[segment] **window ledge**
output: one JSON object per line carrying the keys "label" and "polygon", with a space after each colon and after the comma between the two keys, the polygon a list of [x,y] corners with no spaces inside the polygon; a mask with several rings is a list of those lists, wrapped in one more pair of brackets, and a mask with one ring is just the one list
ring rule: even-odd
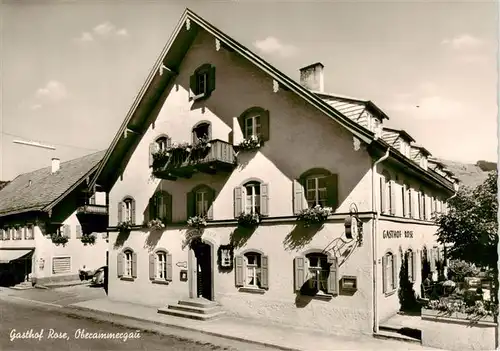
{"label": "window ledge", "polygon": [[388,297],[395,294],[397,290],[396,289],[392,289],[394,290],[385,293],[385,297]]}
{"label": "window ledge", "polygon": [[197,95],[191,96],[191,100],[195,101],[200,100],[206,97],[207,94],[205,93],[201,93],[203,94],[199,94]]}
{"label": "window ledge", "polygon": [[237,290],[240,292],[244,292],[258,294],[263,294],[267,291],[266,290],[261,288],[247,287],[241,287]]}
{"label": "window ledge", "polygon": [[165,280],[155,279],[150,281],[154,284],[167,285],[171,284],[170,283],[170,282]]}
{"label": "window ledge", "polygon": [[131,277],[120,277],[120,280],[125,281],[135,281],[135,278]]}
{"label": "window ledge", "polygon": [[333,298],[333,294],[326,294],[322,293],[324,294],[317,294],[313,296],[313,298],[318,300],[329,301]]}

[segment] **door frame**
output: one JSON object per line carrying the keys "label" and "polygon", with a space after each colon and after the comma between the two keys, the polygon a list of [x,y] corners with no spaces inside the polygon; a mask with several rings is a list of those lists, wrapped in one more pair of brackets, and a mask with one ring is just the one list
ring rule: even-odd
{"label": "door frame", "polygon": [[[197,260],[193,249],[189,246],[188,259],[188,271],[189,293],[189,298],[198,298],[197,285],[197,268]],[[215,259],[214,255],[215,251],[214,248],[216,244],[207,238],[202,238],[201,240],[203,244],[208,244],[210,249],[210,253],[211,285],[211,291],[212,301],[216,301],[215,290],[215,273]]]}

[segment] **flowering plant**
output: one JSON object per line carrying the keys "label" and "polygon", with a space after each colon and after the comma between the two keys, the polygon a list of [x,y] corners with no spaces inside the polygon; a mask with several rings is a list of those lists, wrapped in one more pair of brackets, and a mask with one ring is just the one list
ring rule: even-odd
{"label": "flowering plant", "polygon": [[260,148],[262,139],[258,136],[253,135],[245,139],[240,143],[237,145],[237,149],[240,150],[251,150],[255,149]]}
{"label": "flowering plant", "polygon": [[132,224],[128,221],[124,221],[119,223],[118,223],[116,227],[119,231],[120,232],[130,231],[132,228]]}
{"label": "flowering plant", "polygon": [[297,220],[302,221],[306,227],[310,226],[312,224],[325,222],[329,215],[333,214],[333,209],[330,207],[323,207],[317,204],[316,206],[302,210],[298,215]]}
{"label": "flowering plant", "polygon": [[256,213],[246,213],[242,212],[237,218],[238,222],[239,225],[243,227],[253,227],[257,225],[261,222],[262,217],[260,214]]}
{"label": "flowering plant", "polygon": [[206,227],[207,224],[206,219],[204,216],[191,216],[187,221],[187,225],[190,227],[200,229],[198,228]]}
{"label": "flowering plant", "polygon": [[69,239],[65,236],[64,236],[59,233],[53,233],[55,234],[51,234],[51,240],[54,244],[58,245],[62,244],[63,246],[67,243]]}
{"label": "flowering plant", "polygon": [[92,234],[84,234],[80,239],[84,246],[88,245],[92,245],[95,244],[96,238],[96,236]]}
{"label": "flowering plant", "polygon": [[205,149],[211,147],[211,144],[209,139],[207,135],[206,134],[200,138],[199,137],[195,143],[194,142],[193,148],[194,150],[199,149]]}
{"label": "flowering plant", "polygon": [[168,161],[169,157],[170,157],[170,153],[169,151],[164,149],[161,149],[152,154],[154,162],[161,163]]}
{"label": "flowering plant", "polygon": [[165,228],[165,225],[161,219],[152,219],[147,223],[147,227],[154,230],[160,230]]}
{"label": "flowering plant", "polygon": [[497,307],[493,304],[485,302],[479,300],[475,302],[473,306],[467,306],[464,300],[458,299],[449,299],[441,298],[443,299],[429,301],[426,307],[428,309],[441,311],[447,314],[451,314],[457,312],[466,314],[474,316],[482,316],[493,315],[498,313]]}
{"label": "flowering plant", "polygon": [[188,152],[190,152],[192,147],[192,145],[188,143],[184,142],[185,143],[180,143],[174,144],[167,150],[171,150],[173,151],[178,150],[182,150]]}

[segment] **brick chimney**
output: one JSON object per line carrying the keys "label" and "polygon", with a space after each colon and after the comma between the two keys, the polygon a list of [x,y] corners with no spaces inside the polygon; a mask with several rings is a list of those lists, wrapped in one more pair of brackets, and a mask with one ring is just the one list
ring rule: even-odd
{"label": "brick chimney", "polygon": [[306,88],[313,91],[318,92],[324,92],[324,76],[323,72],[324,66],[319,62],[312,64],[307,66],[300,69],[300,84]]}
{"label": "brick chimney", "polygon": [[52,169],[52,173],[56,173],[60,168],[60,159],[58,158],[52,158],[52,164],[51,162]]}

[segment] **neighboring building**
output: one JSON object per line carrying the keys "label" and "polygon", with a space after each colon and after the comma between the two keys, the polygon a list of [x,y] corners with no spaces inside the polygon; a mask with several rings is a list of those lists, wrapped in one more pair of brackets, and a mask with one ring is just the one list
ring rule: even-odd
{"label": "neighboring building", "polygon": [[[456,184],[418,161],[429,153],[414,154],[409,144],[414,140],[406,133],[396,132],[394,138],[407,143],[404,148],[391,144],[384,139],[386,115],[370,101],[334,96],[323,91],[323,66],[319,63],[300,69],[300,85],[192,12],[187,9],[113,141],[89,186],[97,184],[109,194],[109,295],[112,299],[157,306],[160,312],[200,318],[199,310],[185,305],[212,306],[193,299],[198,297],[217,302],[226,314],[311,328],[368,333],[378,328],[378,323],[399,311],[397,288],[402,253],[409,253],[410,272],[417,294],[422,280],[422,257],[434,272],[438,256],[431,213],[442,210],[445,200],[455,192]],[[333,208],[334,212],[322,226],[304,227],[296,218],[303,210],[316,205]],[[262,223],[253,229],[242,228],[236,219],[242,213],[263,215]],[[186,226],[186,220],[195,215],[206,216],[207,227],[199,231]],[[258,150],[243,151],[242,140],[249,142],[257,135],[262,141]],[[347,235],[352,218],[358,217],[362,234]],[[144,225],[154,219],[166,221],[166,229],[150,230]],[[131,224],[131,231],[126,230],[124,223]]]}
{"label": "neighboring building", "polygon": [[[78,279],[78,270],[85,265],[87,269],[95,269],[106,264],[107,245],[106,240],[107,217],[106,194],[99,191],[90,193],[86,191],[89,179],[93,175],[105,153],[99,152],[62,163],[57,159],[52,159],[51,166],[18,176],[0,191],[0,285],[12,285],[30,280],[34,284],[39,284]],[[95,245],[84,245],[80,239],[84,234],[98,232]],[[59,234],[68,238],[68,242],[64,246],[53,243],[51,234]]]}

